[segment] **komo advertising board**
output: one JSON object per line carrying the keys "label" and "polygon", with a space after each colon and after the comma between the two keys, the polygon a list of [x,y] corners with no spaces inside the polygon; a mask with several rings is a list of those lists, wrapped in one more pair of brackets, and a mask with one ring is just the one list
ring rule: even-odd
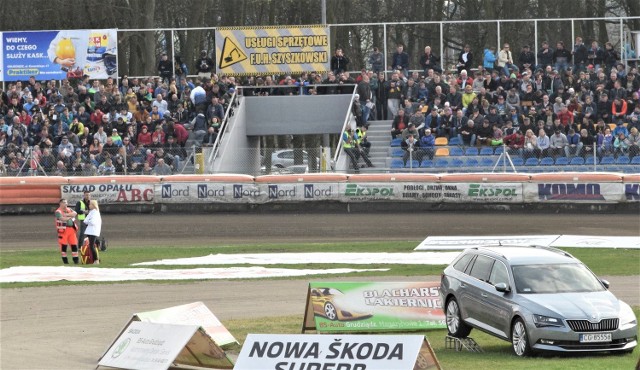
{"label": "komo advertising board", "polygon": [[440,282],[379,282],[369,283],[357,282],[353,283],[345,282],[334,282],[330,283],[309,283],[303,330],[315,330],[319,333],[409,331],[442,328],[446,327],[445,317],[440,296]]}
{"label": "komo advertising board", "polygon": [[608,203],[621,202],[625,201],[625,193],[630,189],[624,187],[629,184],[602,182],[587,182],[583,183],[571,182],[545,182],[541,183],[524,183],[525,202],[533,202],[531,203],[546,202],[577,203],[581,202],[588,203],[596,202],[601,203]]}
{"label": "komo advertising board", "polygon": [[86,75],[93,79],[104,79],[117,76],[117,29],[95,29],[90,30],[32,31],[10,32],[0,33],[2,40],[2,51],[0,55],[0,66],[3,81],[27,81],[31,75],[40,80],[61,80],[67,78],[81,78]]}

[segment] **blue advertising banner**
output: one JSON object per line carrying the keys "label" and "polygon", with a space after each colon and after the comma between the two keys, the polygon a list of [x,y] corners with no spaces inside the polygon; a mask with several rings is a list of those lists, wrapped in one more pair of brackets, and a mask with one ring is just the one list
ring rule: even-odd
{"label": "blue advertising banner", "polygon": [[3,81],[21,81],[28,80],[31,75],[40,80],[90,77],[94,79],[104,79],[117,76],[117,30],[113,29],[97,30],[30,31],[12,32],[1,33],[2,40],[0,44],[2,51],[0,58],[0,70]]}

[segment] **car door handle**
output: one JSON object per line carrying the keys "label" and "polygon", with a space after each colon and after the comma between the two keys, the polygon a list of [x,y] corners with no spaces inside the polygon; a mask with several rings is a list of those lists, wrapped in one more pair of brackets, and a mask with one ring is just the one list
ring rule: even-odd
{"label": "car door handle", "polygon": [[485,293],[481,293],[481,295],[483,298],[487,298],[489,296]]}
{"label": "car door handle", "polygon": [[467,285],[463,283],[461,283],[460,286],[460,288],[466,288]]}

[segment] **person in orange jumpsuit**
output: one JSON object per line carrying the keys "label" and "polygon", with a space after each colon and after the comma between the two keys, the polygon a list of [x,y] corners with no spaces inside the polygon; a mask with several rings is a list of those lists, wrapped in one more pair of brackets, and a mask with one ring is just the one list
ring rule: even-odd
{"label": "person in orange jumpsuit", "polygon": [[61,254],[62,260],[64,264],[69,264],[67,253],[67,249],[70,245],[71,247],[72,258],[75,265],[79,263],[78,245],[76,233],[77,227],[75,223],[75,218],[77,214],[74,210],[68,207],[67,199],[61,199],[58,208],[55,212],[55,216],[56,228],[58,236],[58,242]]}

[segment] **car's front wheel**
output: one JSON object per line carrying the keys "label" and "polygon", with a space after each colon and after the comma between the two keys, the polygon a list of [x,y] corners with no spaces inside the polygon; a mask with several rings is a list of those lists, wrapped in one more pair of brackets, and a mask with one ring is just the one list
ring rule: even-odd
{"label": "car's front wheel", "polygon": [[465,323],[464,322],[461,317],[460,308],[456,299],[452,298],[447,302],[446,309],[446,318],[447,328],[451,336],[459,338],[463,338],[467,337],[472,328]]}
{"label": "car's front wheel", "polygon": [[517,356],[522,357],[528,356],[532,354],[532,350],[529,341],[527,330],[525,324],[522,319],[518,318],[513,324],[511,332],[511,337],[512,347],[514,352]]}
{"label": "car's front wheel", "polygon": [[337,318],[337,312],[335,307],[332,303],[328,302],[324,305],[325,315],[329,320],[336,320]]}

